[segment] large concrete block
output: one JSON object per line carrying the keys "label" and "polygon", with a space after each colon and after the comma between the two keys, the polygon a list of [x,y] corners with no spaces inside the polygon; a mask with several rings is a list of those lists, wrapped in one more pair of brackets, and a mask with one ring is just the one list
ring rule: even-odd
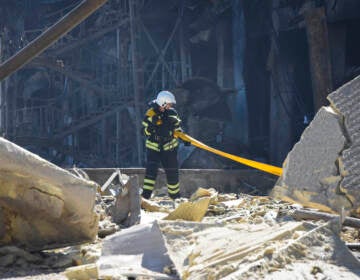
{"label": "large concrete block", "polygon": [[111,215],[114,222],[118,224],[122,224],[128,227],[140,223],[141,209],[140,188],[138,176],[134,175],[130,177],[128,175],[128,180],[124,186],[122,187],[122,191],[116,196],[116,200],[115,205],[111,209],[112,214]]}
{"label": "large concrete block", "polygon": [[347,138],[348,142],[346,148],[342,153],[339,161],[341,164],[341,174],[343,178],[340,184],[340,188],[346,195],[352,203],[353,211],[360,215],[360,136],[360,76],[359,76],[329,95],[328,98],[331,104],[343,119],[344,126],[343,128],[344,134]]}
{"label": "large concrete block", "polygon": [[351,147],[343,151],[342,156],[343,166],[345,172],[346,170],[346,173],[356,174],[360,174],[360,146],[356,146],[352,145]]}
{"label": "large concrete block", "polygon": [[97,184],[91,181],[80,178],[50,163],[36,155],[0,137],[0,246],[11,245],[25,247],[31,250],[36,250],[59,247],[93,240],[97,234],[98,224],[98,218],[94,210]]}
{"label": "large concrete block", "polygon": [[172,263],[167,253],[164,240],[158,222],[156,221],[151,223],[136,225],[123,230],[105,238],[102,247],[102,254],[97,263],[99,270],[99,279],[117,279],[121,277],[152,279],[174,279],[163,272],[165,267],[170,267]]}
{"label": "large concrete block", "polygon": [[319,111],[310,125],[304,132],[300,140],[289,154],[284,165],[284,173],[277,183],[272,192],[273,195],[283,199],[299,202],[304,205],[331,211],[338,211],[343,207],[350,210],[355,214],[360,215],[360,116],[360,76],[328,95],[332,110],[328,108],[323,108]]}
{"label": "large concrete block", "polygon": [[322,107],[318,112],[312,122],[304,131],[300,140],[289,153],[284,163],[282,175],[277,182],[272,192],[273,196],[286,200],[299,202],[303,205],[320,209],[327,211],[338,210],[343,206],[349,208],[351,205],[344,195],[340,194],[338,190],[340,180],[338,172],[337,160],[346,143],[341,124],[341,120],[334,110],[329,107]]}

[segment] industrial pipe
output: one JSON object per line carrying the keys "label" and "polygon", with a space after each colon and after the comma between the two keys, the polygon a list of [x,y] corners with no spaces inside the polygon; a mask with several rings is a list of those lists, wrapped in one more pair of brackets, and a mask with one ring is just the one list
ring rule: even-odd
{"label": "industrial pipe", "polygon": [[75,27],[100,7],[108,1],[106,0],[85,0],[52,26],[45,31],[17,53],[0,65],[0,81],[19,69],[50,46],[57,40]]}

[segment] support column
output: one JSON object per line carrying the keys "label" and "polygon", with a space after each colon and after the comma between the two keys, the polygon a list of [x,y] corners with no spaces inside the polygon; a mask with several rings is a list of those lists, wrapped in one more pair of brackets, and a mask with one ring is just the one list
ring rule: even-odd
{"label": "support column", "polygon": [[223,28],[223,23],[222,25],[221,22],[217,25],[216,29],[217,49],[217,83],[220,88],[223,88],[224,86],[224,47]]}
{"label": "support column", "polygon": [[141,110],[142,106],[141,105],[143,101],[143,80],[140,76],[142,71],[139,66],[139,59],[137,50],[136,25],[137,24],[135,14],[136,12],[137,0],[130,0],[129,3],[130,27],[131,46],[132,60],[132,65],[134,92],[134,97],[135,119],[136,136],[137,156],[137,162],[140,167],[142,165],[143,155],[143,147],[141,133]]}
{"label": "support column", "polygon": [[186,67],[186,56],[184,40],[183,24],[180,25],[179,34],[179,44],[180,54],[181,72],[181,81],[183,82],[188,78],[186,72],[187,74]]}
{"label": "support column", "polygon": [[234,81],[235,87],[237,91],[236,95],[231,102],[231,107],[233,114],[233,125],[237,128],[233,135],[239,139],[242,145],[247,146],[248,144],[248,113],[247,102],[243,72],[245,53],[244,54],[245,47],[245,43],[246,39],[244,18],[243,9],[240,0],[234,0],[233,3],[233,40],[234,76]]}
{"label": "support column", "polygon": [[332,90],[331,66],[330,59],[330,55],[328,39],[328,34],[326,18],[324,7],[309,10],[305,12],[305,19],[309,51],[310,65],[314,98],[314,107],[316,112],[320,107],[328,104],[326,97]]}

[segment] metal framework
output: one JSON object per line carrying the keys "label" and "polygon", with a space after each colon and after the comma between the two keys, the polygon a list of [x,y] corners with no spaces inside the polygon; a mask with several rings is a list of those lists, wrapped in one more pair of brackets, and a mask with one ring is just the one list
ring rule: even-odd
{"label": "metal framework", "polygon": [[[115,7],[107,3],[96,14],[90,23],[85,22],[59,40],[29,64],[26,69],[44,76],[49,82],[46,92],[41,92],[41,98],[30,92],[29,97],[23,94],[13,98],[8,87],[2,85],[1,106],[2,125],[1,132],[9,139],[21,145],[41,147],[53,156],[54,162],[60,156],[59,163],[68,165],[73,164],[89,166],[113,166],[122,167],[143,165],[143,141],[140,131],[142,114],[147,101],[162,88],[172,88],[191,76],[190,56],[185,48],[181,31],[181,14],[175,21],[171,32],[163,43],[153,38],[151,28],[147,27],[141,16],[142,0],[117,0]],[[115,55],[103,52],[94,46],[103,39],[115,38]],[[23,36],[30,42],[41,30],[25,30]],[[47,15],[49,20],[64,15],[65,9]],[[149,55],[149,45],[153,50]]]}

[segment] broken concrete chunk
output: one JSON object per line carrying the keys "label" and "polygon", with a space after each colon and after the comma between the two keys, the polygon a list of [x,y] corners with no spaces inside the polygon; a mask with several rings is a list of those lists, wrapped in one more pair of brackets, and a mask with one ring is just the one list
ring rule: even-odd
{"label": "broken concrete chunk", "polygon": [[83,280],[94,279],[98,279],[98,269],[96,265],[97,264],[86,264],[88,265],[84,265],[68,268],[65,272],[65,276],[70,280]]}
{"label": "broken concrete chunk", "polygon": [[341,174],[343,177],[340,188],[346,195],[353,204],[352,208],[356,213],[360,213],[360,197],[359,193],[360,183],[360,124],[360,76],[359,76],[329,95],[328,99],[333,107],[338,111],[340,116],[344,119],[344,127],[343,129],[348,141],[346,148],[343,152],[339,161],[341,169]]}
{"label": "broken concrete chunk", "polygon": [[98,218],[94,210],[97,184],[91,181],[80,178],[61,168],[0,137],[0,246],[9,245],[24,247],[31,250],[39,250],[49,248],[54,248],[93,240],[97,233]]}
{"label": "broken concrete chunk", "polygon": [[[340,204],[333,196],[337,197],[336,190],[338,181],[332,183],[331,192],[325,184],[327,178],[338,175],[338,168],[336,164],[338,158],[345,145],[346,140],[343,134],[339,116],[329,107],[322,107],[316,115],[314,119],[303,133],[300,140],[289,153],[285,161],[283,168],[283,173],[276,184],[271,194],[278,198],[290,201],[296,201],[306,206],[318,208],[326,211],[337,210],[340,205],[344,202],[343,197]],[[346,207],[351,207],[350,203],[347,203]]]}
{"label": "broken concrete chunk", "polygon": [[158,203],[155,201],[150,200],[143,198],[141,198],[141,208],[145,210],[145,211],[152,212],[157,212],[168,213],[171,211],[167,208],[162,206]]}
{"label": "broken concrete chunk", "polygon": [[126,226],[131,226],[136,224],[140,222],[140,189],[138,177],[139,176],[135,175],[131,176],[124,186],[122,187],[122,191],[117,195],[115,204],[112,210],[112,217],[114,222],[118,224],[123,224]]}
{"label": "broken concrete chunk", "polygon": [[140,224],[121,231],[105,238],[102,247],[102,254],[97,263],[99,268],[99,279],[111,279],[124,276],[131,277],[135,279],[143,277],[146,279],[174,279],[163,273],[164,268],[172,264],[167,253],[162,234],[159,228],[158,222],[156,221],[149,224]]}
{"label": "broken concrete chunk", "polygon": [[341,191],[345,193],[357,209],[359,207],[360,203],[358,202],[359,196],[360,176],[358,175],[351,175],[344,177],[340,185],[340,187]]}
{"label": "broken concrete chunk", "polygon": [[360,76],[328,95],[331,107],[321,108],[309,126],[304,132],[300,140],[289,154],[284,164],[284,172],[273,189],[272,195],[285,200],[298,202],[304,205],[328,211],[340,212],[342,207],[359,216],[360,211],[360,136]]}
{"label": "broken concrete chunk", "polygon": [[354,79],[341,87],[335,91],[328,95],[327,99],[330,101],[331,105],[336,111],[340,113],[346,118],[351,114],[357,113],[360,105],[360,75]]}
{"label": "broken concrete chunk", "polygon": [[353,146],[353,145],[348,149],[344,150],[342,154],[343,167],[344,169],[347,173],[356,174],[360,174],[360,145],[358,146]]}
{"label": "broken concrete chunk", "polygon": [[[26,203],[27,204],[32,205],[34,212],[36,211],[40,213],[42,212],[47,211],[47,215],[48,215],[53,218],[60,218],[61,215],[64,207],[64,201],[55,196],[54,196],[44,193],[39,190],[35,188],[31,188],[26,190],[21,198],[24,204]],[[33,203],[36,201],[38,203]]]}
{"label": "broken concrete chunk", "polygon": [[182,220],[199,222],[202,220],[206,213],[208,209],[211,198],[209,197],[202,197],[192,202],[184,202],[179,205],[173,212],[169,213],[170,214],[163,219],[165,220],[173,220],[182,219]]}

